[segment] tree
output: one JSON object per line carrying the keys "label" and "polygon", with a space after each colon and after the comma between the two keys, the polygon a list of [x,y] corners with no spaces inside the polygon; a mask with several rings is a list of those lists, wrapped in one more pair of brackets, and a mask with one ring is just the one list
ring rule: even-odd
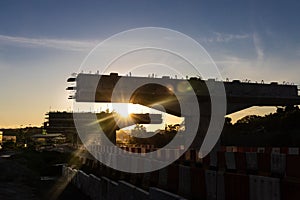
{"label": "tree", "polygon": [[232,119],[229,117],[225,117],[225,125],[232,125]]}
{"label": "tree", "polygon": [[131,134],[135,136],[141,135],[146,133],[147,131],[145,126],[138,124],[136,124],[134,128],[133,129],[132,131],[131,129]]}
{"label": "tree", "polygon": [[249,124],[256,121],[260,120],[262,117],[257,115],[249,115],[247,116],[246,116],[237,121],[238,124]]}

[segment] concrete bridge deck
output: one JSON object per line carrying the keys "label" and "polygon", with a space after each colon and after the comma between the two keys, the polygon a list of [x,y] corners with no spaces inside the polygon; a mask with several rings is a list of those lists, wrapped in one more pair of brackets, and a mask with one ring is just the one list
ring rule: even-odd
{"label": "concrete bridge deck", "polygon": [[[189,79],[172,79],[166,76],[161,78],[137,77],[119,76],[116,72],[109,75],[87,74],[80,73],[76,78],[69,78],[67,82],[76,82],[76,87],[68,87],[67,90],[76,90],[75,96],[70,96],[78,102],[110,102],[129,103],[124,99],[129,98],[131,102],[151,107],[154,103],[159,103],[163,105],[168,113],[179,116],[181,115],[178,103],[178,98],[183,98],[188,102],[189,95],[193,95],[188,91],[192,90],[197,97],[200,104],[206,104],[203,107],[207,108],[212,96],[217,97],[221,95],[219,91],[223,87],[226,93],[227,107],[227,114],[242,110],[252,106],[275,106],[300,105],[300,97],[298,94],[298,89],[296,85],[285,85],[274,82],[269,84],[261,83],[257,83],[241,82],[237,80],[230,82],[215,81],[214,79],[203,80],[193,77]],[[113,89],[119,88],[115,95],[116,98],[112,99]],[[140,85],[141,87],[136,88],[135,92],[131,95],[131,91],[136,85]],[[160,103],[167,99],[167,103]],[[131,96],[127,97],[129,92]]]}

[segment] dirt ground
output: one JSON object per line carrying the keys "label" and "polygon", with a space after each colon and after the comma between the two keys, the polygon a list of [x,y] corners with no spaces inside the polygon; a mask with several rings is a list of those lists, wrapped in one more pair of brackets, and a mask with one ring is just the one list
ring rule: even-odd
{"label": "dirt ground", "polygon": [[[85,200],[89,199],[72,185],[67,185],[63,179],[58,176],[57,172],[51,171],[51,167],[56,161],[60,161],[64,159],[55,159],[61,155],[59,154],[54,154],[50,156],[46,153],[39,153],[31,152],[27,153],[21,152],[14,152],[12,151],[8,152],[2,151],[0,154],[0,200],[24,200],[53,199],[75,199],[81,199]],[[52,178],[57,177],[53,180],[41,180],[45,175]]]}

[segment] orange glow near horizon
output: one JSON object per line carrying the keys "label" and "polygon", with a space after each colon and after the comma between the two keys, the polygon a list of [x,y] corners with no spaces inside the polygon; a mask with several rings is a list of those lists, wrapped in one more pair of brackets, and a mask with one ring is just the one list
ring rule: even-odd
{"label": "orange glow near horizon", "polygon": [[232,114],[226,116],[226,117],[230,117],[232,119],[232,123],[235,123],[240,119],[248,115],[255,115],[264,116],[264,115],[276,112],[276,107],[272,106],[268,107],[267,106],[263,107],[254,106],[254,107],[247,108],[247,109],[236,112]]}
{"label": "orange glow near horizon", "polygon": [[[273,113],[276,111],[276,107],[259,107],[255,106],[226,116],[226,117],[230,117],[232,119],[232,123],[234,123],[240,119],[248,115],[258,115],[263,116],[267,114]],[[129,104],[127,105],[125,104],[119,107],[109,105],[108,107],[110,111],[114,110],[118,113],[123,117],[128,117],[132,113],[149,113],[151,109],[144,106],[143,106],[135,104]],[[29,119],[24,120],[19,117],[17,117],[17,119],[15,123],[8,123],[0,124],[0,128],[16,128],[35,127],[39,127],[43,126],[44,118],[46,116],[41,113],[41,117],[39,118],[33,118],[31,122]],[[169,117],[169,115],[165,117],[167,118],[163,123],[175,124],[178,123],[178,118],[174,116],[170,115]],[[155,111],[155,113],[159,113],[159,111]],[[5,119],[4,122],[6,121]]]}

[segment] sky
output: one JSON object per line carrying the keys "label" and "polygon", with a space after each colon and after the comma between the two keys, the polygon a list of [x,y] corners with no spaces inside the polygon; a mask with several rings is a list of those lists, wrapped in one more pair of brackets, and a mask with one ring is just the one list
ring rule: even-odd
{"label": "sky", "polygon": [[[0,105],[0,127],[42,126],[46,112],[58,110],[72,110],[72,102],[67,99],[69,94],[65,89],[68,85],[66,81],[70,74],[78,71],[81,63],[87,54],[100,42],[114,34],[130,29],[144,27],[162,27],[179,31],[191,37],[203,46],[215,62],[223,78],[270,82],[274,81],[300,84],[299,76],[300,72],[300,26],[299,19],[300,1],[237,1],[218,1],[214,0],[206,1],[156,0],[148,1],[144,0],[118,1],[35,1],[31,0],[23,1],[0,1],[0,90],[1,94]],[[262,110],[255,107],[246,112],[252,114],[272,111],[275,108],[266,108]],[[244,113],[235,114],[235,118],[241,117]]]}

